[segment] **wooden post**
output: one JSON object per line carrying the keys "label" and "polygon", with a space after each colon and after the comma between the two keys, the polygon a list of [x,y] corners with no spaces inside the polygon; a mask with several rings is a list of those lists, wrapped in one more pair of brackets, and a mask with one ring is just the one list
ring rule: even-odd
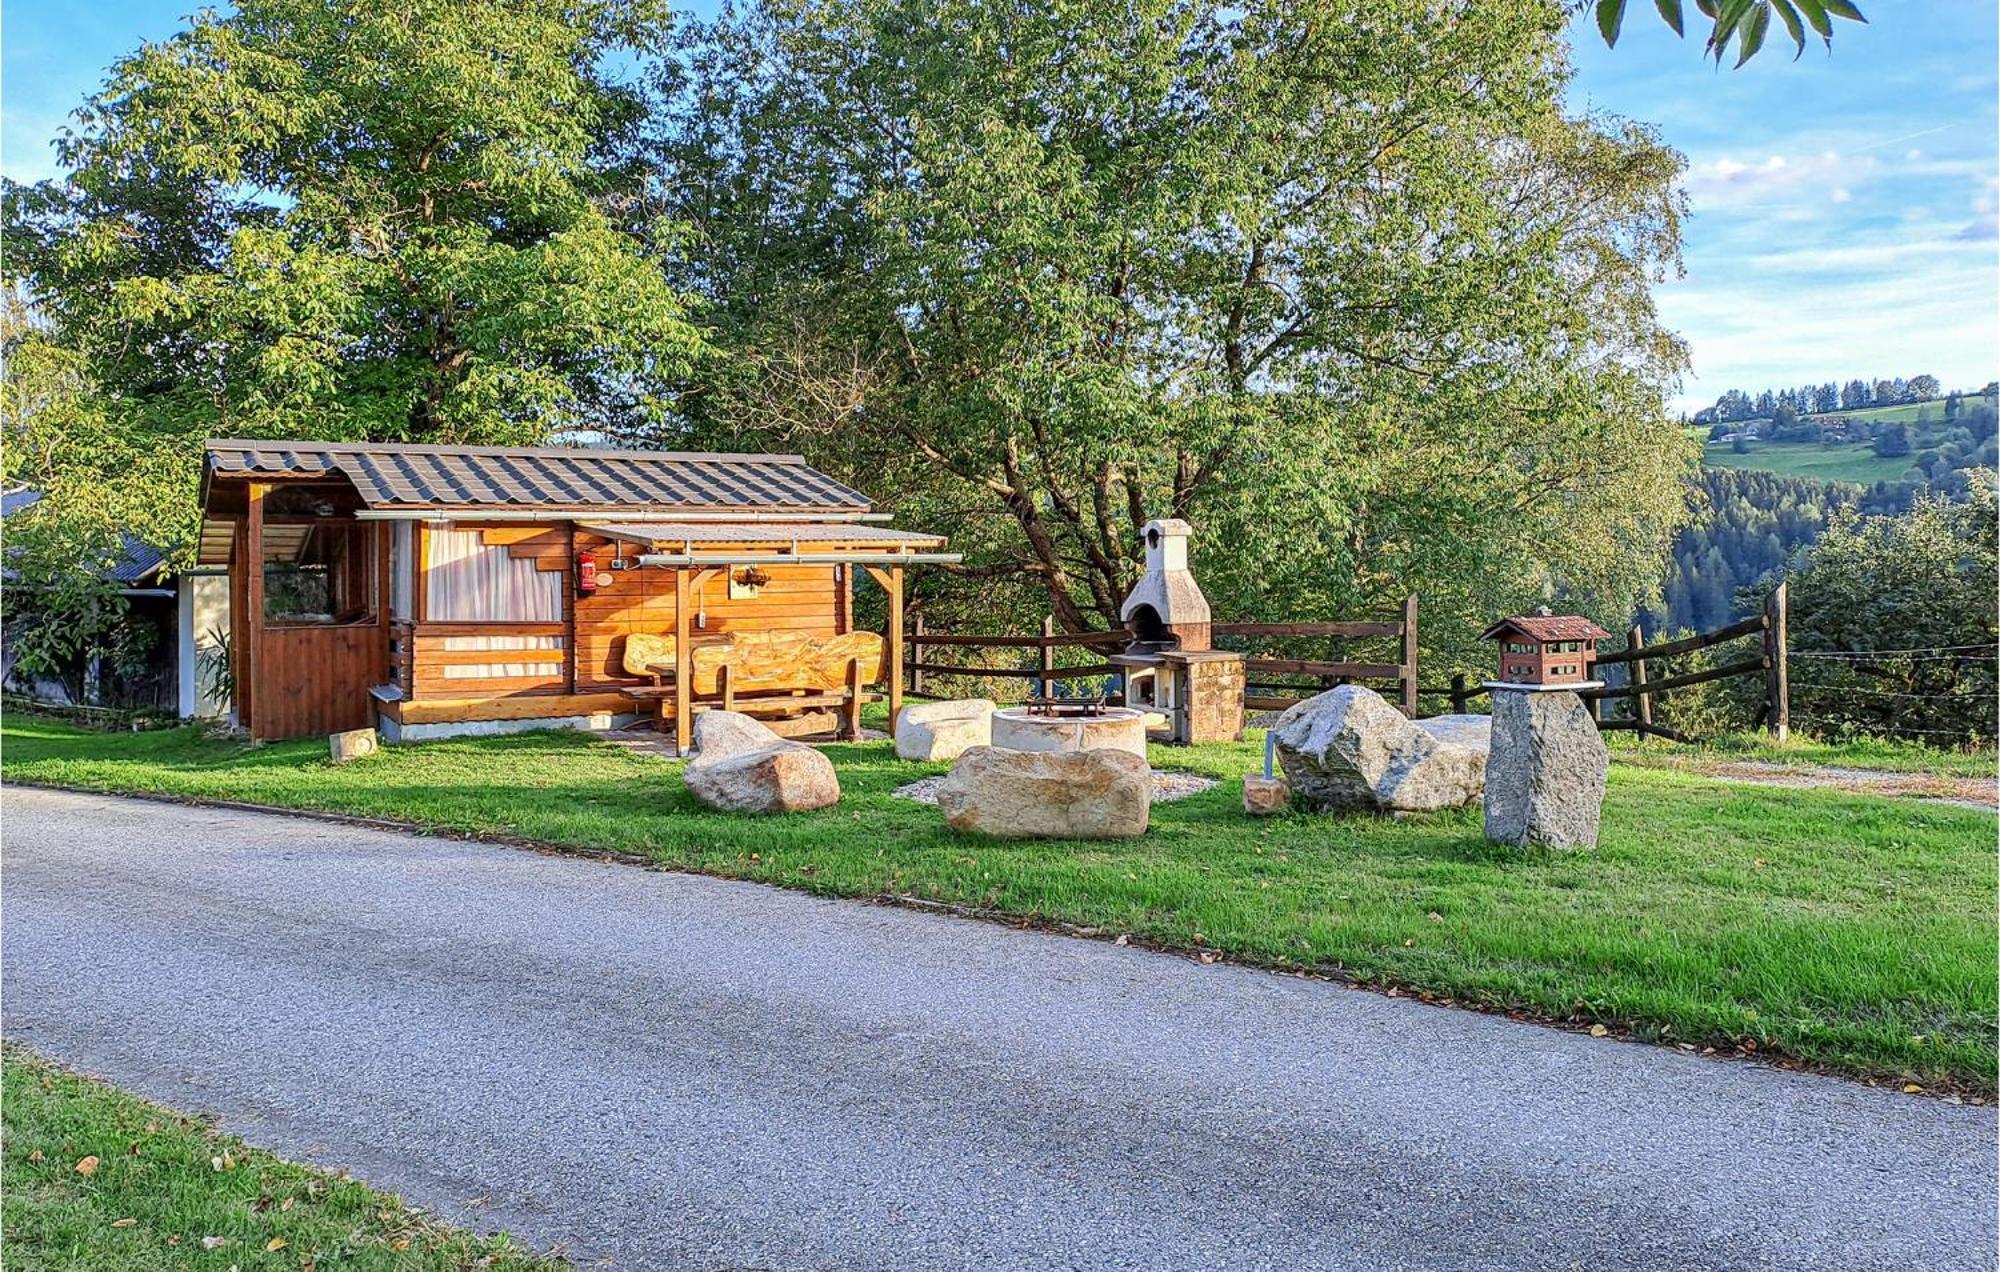
{"label": "wooden post", "polygon": [[[378,629],[377,652],[382,661],[383,683],[393,683],[396,679],[393,660],[390,656],[391,632],[391,525],[387,522],[381,522],[374,537],[375,565],[375,603]],[[374,723],[374,713],[371,705],[370,722]]]}
{"label": "wooden post", "polygon": [[1056,638],[1056,616],[1052,614],[1042,614],[1042,646],[1035,652],[1040,655],[1040,668],[1043,677],[1035,683],[1041,685],[1043,698],[1054,698],[1056,691],[1050,682],[1050,672],[1056,671],[1056,646],[1047,643]]}
{"label": "wooden post", "polygon": [[236,687],[239,723],[254,738],[258,736],[256,712],[262,636],[264,628],[265,591],[263,549],[265,484],[253,482],[246,487],[247,511],[245,522],[244,645],[238,666]]}
{"label": "wooden post", "polygon": [[1780,582],[1767,599],[1765,609],[1767,623],[1764,633],[1764,649],[1768,666],[1766,674],[1766,716],[1773,736],[1780,742],[1789,738],[1788,663],[1788,584]]}
{"label": "wooden post", "polygon": [[922,638],[925,633],[925,623],[922,613],[913,616],[913,633],[910,645],[910,658],[912,665],[910,672],[910,690],[913,695],[922,696],[924,692],[924,673],[919,665],[924,661]]}
{"label": "wooden post", "polygon": [[722,710],[729,712],[736,711],[732,671],[731,666],[725,662],[717,670]]}
{"label": "wooden post", "polygon": [[686,567],[676,567],[674,571],[676,648],[675,653],[675,736],[677,753],[684,757],[690,753],[692,738],[692,701],[694,686],[690,628],[688,574]]}
{"label": "wooden post", "polygon": [[1456,672],[1451,679],[1450,703],[1453,714],[1463,714],[1469,697],[1465,674]]}
{"label": "wooden post", "polygon": [[1418,711],[1418,596],[1413,593],[1406,597],[1403,608],[1401,654],[1401,708],[1407,719],[1416,719]]}
{"label": "wooden post", "polygon": [[[1646,662],[1643,658],[1636,658],[1630,664],[1633,687],[1642,690],[1633,698],[1635,718],[1637,724],[1636,735],[1641,744],[1652,727],[1652,708],[1651,695],[1643,690],[1648,682]],[[1643,633],[1641,627],[1634,625],[1628,631],[1628,647],[1635,651],[1643,649]]]}
{"label": "wooden post", "polygon": [[887,679],[889,731],[893,734],[900,714],[902,702],[904,669],[903,637],[905,620],[904,611],[904,566],[896,565],[889,568],[888,609],[889,649],[889,663]]}
{"label": "wooden post", "polygon": [[888,601],[888,616],[886,636],[888,648],[887,691],[889,706],[889,726],[892,734],[901,710],[904,669],[903,637],[904,619],[903,597],[904,567],[896,565],[885,568],[868,565],[868,572],[884,590]]}

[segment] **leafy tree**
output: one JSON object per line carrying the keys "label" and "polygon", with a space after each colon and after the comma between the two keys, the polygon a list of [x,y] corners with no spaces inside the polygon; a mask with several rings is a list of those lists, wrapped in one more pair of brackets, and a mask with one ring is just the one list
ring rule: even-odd
{"label": "leafy tree", "polygon": [[1940,397],[1941,387],[1939,380],[1934,376],[1927,374],[1922,374],[1909,379],[1907,387],[1911,400],[1927,401]]}
{"label": "leafy tree", "polygon": [[1926,495],[1901,517],[1840,517],[1811,547],[1801,552],[1789,569],[1793,717],[1815,733],[1862,733],[1910,736],[1934,743],[1991,741],[1995,736],[1995,658],[2000,562],[1996,562],[1996,489],[1991,469],[1969,473],[1970,493],[1962,502]]}
{"label": "leafy tree", "polygon": [[34,508],[9,520],[8,557],[19,578],[5,588],[4,620],[8,644],[14,655],[13,675],[48,678],[62,685],[70,703],[84,704],[98,699],[92,672],[116,681],[132,679],[144,673],[157,632],[150,624],[128,621],[129,603],[108,579],[117,557],[116,541],[81,544],[68,534],[49,533],[47,515]]}
{"label": "leafy tree", "polygon": [[[1806,48],[1808,26],[1830,51],[1832,34],[1831,17],[1866,23],[1861,11],[1848,0],[1695,0],[1695,8],[1712,22],[1703,53],[1716,59],[1718,66],[1733,43],[1739,52],[1734,66],[1739,68],[1760,51],[1767,37],[1774,13],[1796,49],[1795,60]],[[1625,0],[1582,0],[1579,7],[1594,7],[1597,26],[1608,47],[1616,44],[1627,6]],[[1682,0],[1654,0],[1661,18],[1679,35],[1684,35],[1685,12]]]}
{"label": "leafy tree", "polygon": [[968,568],[928,578],[922,604],[987,624],[1052,608],[1067,629],[1107,626],[1137,573],[1138,527],[1152,515],[1194,519],[1204,586],[1220,613],[1311,616],[1383,608],[1420,589],[1437,631],[1476,631],[1485,617],[1560,590],[1621,614],[1645,590],[1684,507],[1692,447],[1666,417],[1662,393],[1683,353],[1656,322],[1646,283],[1676,261],[1679,159],[1640,127],[1564,114],[1563,9],[1551,3],[1443,9],[1413,0],[1304,6],[1157,0],[1126,6],[864,0],[840,5],[774,2],[691,29],[671,69],[660,187],[700,244],[693,258],[734,374],[710,378],[689,400],[698,432],[720,444],[784,444],[900,497],[912,521],[951,526]]}
{"label": "leafy tree", "polygon": [[1874,439],[1873,450],[1876,455],[1885,458],[1911,454],[1912,449],[1908,428],[1904,423],[1897,421],[1881,429]]}
{"label": "leafy tree", "polygon": [[656,417],[701,346],[684,300],[664,279],[657,253],[618,222],[638,217],[630,144],[644,113],[641,95],[607,77],[610,59],[659,46],[667,20],[657,0],[414,0],[388,7],[325,0],[244,0],[227,17],[205,9],[178,35],[119,60],[60,148],[64,180],[6,191],[9,269],[49,324],[41,337],[87,381],[108,427],[86,449],[38,449],[19,473],[52,491],[55,513],[79,513],[61,491],[119,486],[151,514],[134,526],[161,543],[187,542],[199,438],[206,434],[504,442],[542,441],[561,428],[608,428]]}

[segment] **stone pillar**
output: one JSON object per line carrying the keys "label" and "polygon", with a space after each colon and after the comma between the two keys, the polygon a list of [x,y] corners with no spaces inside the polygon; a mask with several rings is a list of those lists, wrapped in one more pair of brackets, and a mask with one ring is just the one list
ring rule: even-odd
{"label": "stone pillar", "polygon": [[1608,749],[1582,700],[1574,692],[1493,688],[1492,736],[1485,781],[1484,826],[1488,839],[1519,847],[1535,845],[1559,849],[1587,850],[1595,848],[1608,768]]}
{"label": "stone pillar", "polygon": [[1174,742],[1192,744],[1241,740],[1242,735],[1245,686],[1245,662],[1240,654],[1212,651],[1170,651],[1162,657],[1181,681],[1182,703],[1181,715],[1185,723]]}

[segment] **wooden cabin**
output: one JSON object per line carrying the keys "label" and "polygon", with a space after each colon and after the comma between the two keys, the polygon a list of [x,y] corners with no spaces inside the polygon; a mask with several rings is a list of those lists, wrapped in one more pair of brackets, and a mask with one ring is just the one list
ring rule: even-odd
{"label": "wooden cabin", "polygon": [[[717,705],[746,710],[797,736],[837,722],[855,729],[861,702],[887,698],[892,715],[901,708],[903,572],[916,563],[954,561],[939,536],[889,528],[868,498],[788,455],[220,440],[206,442],[200,562],[228,568],[232,693],[236,722],[257,739],[281,739],[377,725],[389,741],[544,727],[606,728],[652,717],[687,750],[693,715]],[[853,621],[855,570],[865,570],[888,594],[886,633],[856,633]]]}
{"label": "wooden cabin", "polygon": [[1538,614],[1505,618],[1483,630],[1481,638],[1500,642],[1499,683],[1545,686],[1592,684],[1597,641],[1610,634],[1586,618],[1573,615],[1551,615],[1545,610]]}

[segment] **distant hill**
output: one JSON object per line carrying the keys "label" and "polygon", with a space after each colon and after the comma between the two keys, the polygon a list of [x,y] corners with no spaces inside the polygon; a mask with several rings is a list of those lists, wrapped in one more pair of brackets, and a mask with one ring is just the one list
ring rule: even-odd
{"label": "distant hill", "polygon": [[[1953,409],[1946,399],[1815,413],[1797,417],[1793,429],[1823,432],[1828,440],[1770,436],[1775,427],[1771,416],[1737,420],[1699,430],[1705,440],[1703,461],[1705,468],[1768,472],[1822,481],[1839,481],[1871,486],[1881,483],[1949,488],[1948,476],[1957,469],[1996,465],[1995,420],[2000,414],[2000,395],[1961,395]],[[1901,426],[1908,443],[1907,453],[1878,455],[1876,439],[1884,430]]]}

